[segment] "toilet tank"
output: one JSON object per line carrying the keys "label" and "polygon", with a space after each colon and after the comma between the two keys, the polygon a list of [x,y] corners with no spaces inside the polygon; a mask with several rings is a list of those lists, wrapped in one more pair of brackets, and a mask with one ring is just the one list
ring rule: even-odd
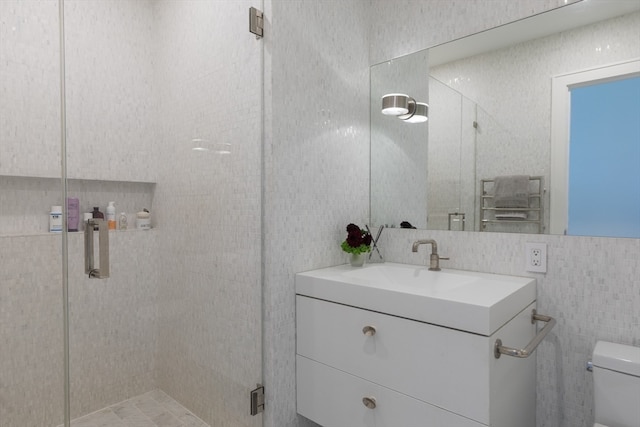
{"label": "toilet tank", "polygon": [[627,427],[640,427],[640,347],[631,346],[601,341],[598,341],[594,349],[592,361],[593,366],[594,386],[595,422],[606,426]]}

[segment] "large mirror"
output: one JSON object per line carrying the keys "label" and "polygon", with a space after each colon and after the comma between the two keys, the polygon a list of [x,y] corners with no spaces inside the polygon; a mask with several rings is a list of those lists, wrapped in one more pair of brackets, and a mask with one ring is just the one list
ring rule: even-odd
{"label": "large mirror", "polygon": [[[400,227],[403,222],[422,229],[567,234],[624,237],[640,237],[640,73],[640,1],[579,1],[539,15],[382,63],[371,67],[371,224]],[[405,94],[419,102],[429,100],[428,123],[408,123],[396,117],[381,114],[381,97],[393,93]],[[622,83],[631,84],[617,89],[624,99],[583,101],[577,96],[578,88]],[[594,135],[597,165],[582,162],[574,137],[584,133]],[[587,118],[588,130],[580,132],[576,110],[579,102],[589,105],[600,105],[608,114],[596,109],[597,120]],[[599,157],[598,152],[614,153],[613,143],[626,140],[617,157]],[[526,206],[508,191],[526,191]],[[600,124],[605,136],[592,128],[595,123]],[[613,116],[618,121],[604,122],[604,115]],[[586,70],[591,77],[579,78]]]}

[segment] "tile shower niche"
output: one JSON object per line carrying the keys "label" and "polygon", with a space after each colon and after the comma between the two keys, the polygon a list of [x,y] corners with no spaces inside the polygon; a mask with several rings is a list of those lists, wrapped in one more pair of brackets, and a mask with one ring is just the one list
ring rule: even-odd
{"label": "tile shower niche", "polygon": [[[57,178],[0,175],[0,236],[15,236],[49,234],[49,211],[53,205],[64,205],[61,195],[61,180]],[[75,197],[79,199],[81,221],[83,212],[91,212],[94,206],[98,206],[104,214],[109,201],[115,201],[116,211],[118,217],[122,211],[126,213],[128,218],[128,229],[135,230],[135,213],[145,208],[153,212],[153,200],[155,188],[155,182],[74,179],[68,179],[67,193],[69,197]]]}

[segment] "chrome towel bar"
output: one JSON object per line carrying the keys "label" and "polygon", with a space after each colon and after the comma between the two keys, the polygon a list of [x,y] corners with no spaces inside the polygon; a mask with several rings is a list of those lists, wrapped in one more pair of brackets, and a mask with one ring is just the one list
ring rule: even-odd
{"label": "chrome towel bar", "polygon": [[554,318],[549,316],[537,314],[536,310],[532,309],[531,323],[535,324],[536,321],[546,322],[546,324],[529,343],[524,349],[517,349],[505,346],[503,346],[501,340],[497,339],[494,345],[494,354],[495,358],[500,358],[501,354],[503,354],[514,357],[523,358],[530,356],[551,329],[552,329],[556,322]]}

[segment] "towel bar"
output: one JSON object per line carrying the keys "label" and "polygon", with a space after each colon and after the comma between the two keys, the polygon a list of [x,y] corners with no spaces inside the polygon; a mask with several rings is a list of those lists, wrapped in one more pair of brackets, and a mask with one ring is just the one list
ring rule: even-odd
{"label": "towel bar", "polygon": [[523,358],[530,356],[551,329],[552,329],[556,322],[554,318],[549,316],[537,314],[536,309],[532,310],[531,322],[534,323],[538,321],[546,322],[546,324],[529,343],[524,349],[517,349],[505,346],[503,346],[501,340],[497,339],[494,345],[494,354],[495,358],[500,358],[501,354],[503,354],[514,357]]}

